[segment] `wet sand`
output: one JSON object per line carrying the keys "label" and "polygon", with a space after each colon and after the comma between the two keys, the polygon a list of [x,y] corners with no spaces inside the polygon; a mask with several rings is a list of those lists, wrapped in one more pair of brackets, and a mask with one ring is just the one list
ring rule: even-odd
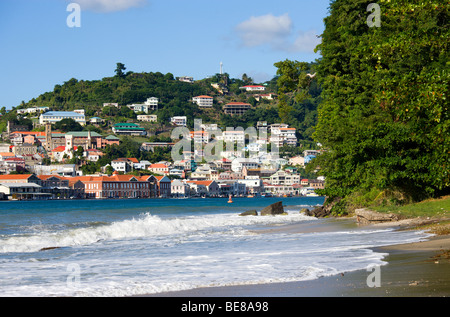
{"label": "wet sand", "polygon": [[[387,264],[379,267],[379,271],[371,270],[361,270],[328,277],[324,277],[313,280],[295,282],[251,285],[200,288],[182,291],[143,295],[145,297],[184,297],[188,298],[201,297],[253,298],[276,297],[410,297],[450,297],[450,236],[437,236],[423,242],[388,246],[374,249],[374,251],[388,254],[384,260]],[[294,232],[340,230],[357,226],[354,219],[331,219],[322,223],[309,223],[279,227],[269,230],[279,230]],[[393,223],[388,226],[398,227],[398,224]],[[379,281],[379,286],[374,283]]]}

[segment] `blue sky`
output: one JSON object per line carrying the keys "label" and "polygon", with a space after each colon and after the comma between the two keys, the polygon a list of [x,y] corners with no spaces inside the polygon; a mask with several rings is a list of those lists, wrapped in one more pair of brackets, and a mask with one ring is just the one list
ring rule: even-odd
{"label": "blue sky", "polygon": [[[324,32],[323,20],[328,13],[329,0],[261,0],[227,1],[205,0],[0,0],[0,59],[2,63],[0,78],[0,108],[4,106],[8,109],[54,88],[55,84],[61,84],[72,78],[90,80],[113,76],[117,61],[124,63],[128,71],[172,73],[176,76],[191,76],[195,79],[202,79],[220,72],[220,62],[223,62],[223,69],[233,78],[241,78],[243,72],[260,82],[273,78],[276,72],[274,63],[287,59],[309,62],[321,57],[312,50],[320,40],[316,36]],[[79,27],[69,27],[66,22],[71,13],[65,9],[72,2],[79,3],[81,10]]]}

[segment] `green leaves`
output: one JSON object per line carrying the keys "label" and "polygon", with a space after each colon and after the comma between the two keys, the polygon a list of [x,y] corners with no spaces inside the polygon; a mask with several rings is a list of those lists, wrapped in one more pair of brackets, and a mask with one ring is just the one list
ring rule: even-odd
{"label": "green leaves", "polygon": [[278,68],[277,72],[278,100],[278,115],[282,123],[286,123],[296,128],[302,138],[311,139],[317,119],[317,105],[321,99],[321,87],[317,83],[315,67],[316,63],[309,63],[286,60],[273,64]]}
{"label": "green leaves", "polygon": [[[314,136],[325,147],[325,152],[316,162],[327,179],[325,194],[332,196],[338,195],[347,199],[348,203],[357,196],[351,193],[365,194],[374,190],[402,193],[403,197],[417,199],[449,192],[450,149],[449,112],[447,99],[449,86],[449,26],[449,6],[437,0],[413,3],[406,1],[381,1],[381,28],[370,28],[361,21],[365,16],[365,9],[371,1],[337,0],[331,3],[330,14],[325,20],[325,29],[319,49],[323,55],[317,67],[319,81],[323,89],[323,100],[318,109],[318,122]],[[295,94],[299,91],[294,87],[290,87]]]}

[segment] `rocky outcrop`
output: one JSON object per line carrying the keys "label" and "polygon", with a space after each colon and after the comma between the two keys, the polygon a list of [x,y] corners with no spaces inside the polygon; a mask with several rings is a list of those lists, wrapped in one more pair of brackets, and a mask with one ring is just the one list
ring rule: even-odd
{"label": "rocky outcrop", "polygon": [[314,217],[318,218],[322,218],[330,216],[332,211],[332,208],[341,201],[341,198],[336,198],[332,200],[330,200],[327,196],[323,205],[324,206],[318,206],[313,209],[309,210],[307,211],[309,212],[305,212],[305,215]]}
{"label": "rocky outcrop", "polygon": [[358,223],[364,225],[382,223],[387,222],[391,222],[400,220],[399,216],[391,213],[381,213],[371,210],[363,208],[364,209],[356,209],[355,212],[356,218]]}
{"label": "rocky outcrop", "polygon": [[275,215],[284,214],[284,209],[281,201],[276,203],[275,203],[268,206],[261,210],[260,214],[262,215],[260,216],[271,215]]}
{"label": "rocky outcrop", "polygon": [[258,214],[259,213],[255,210],[250,210],[243,212],[239,215],[242,216],[257,216]]}
{"label": "rocky outcrop", "polygon": [[332,211],[327,208],[326,208],[323,206],[318,206],[320,207],[315,207],[315,208],[311,210],[307,210],[307,211],[303,213],[308,216],[319,218],[321,218],[329,216],[331,212]]}
{"label": "rocky outcrop", "polygon": [[302,208],[300,211],[301,214],[305,214],[305,215],[309,213],[309,209],[307,208]]}

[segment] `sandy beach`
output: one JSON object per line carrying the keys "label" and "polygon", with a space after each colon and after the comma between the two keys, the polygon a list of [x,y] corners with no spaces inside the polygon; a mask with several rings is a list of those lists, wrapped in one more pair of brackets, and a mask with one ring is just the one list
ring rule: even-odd
{"label": "sandy beach", "polygon": [[[282,283],[201,288],[183,291],[172,292],[144,295],[146,297],[224,297],[232,298],[239,297],[258,297],[262,298],[267,297],[446,297],[450,296],[450,236],[435,236],[426,241],[416,243],[404,244],[381,247],[373,250],[386,254],[385,265],[379,267],[378,275],[374,276],[376,270],[362,270],[306,281]],[[302,224],[285,226],[269,230],[282,230],[288,232],[304,232],[338,230],[357,226],[355,219],[330,219],[316,226]],[[401,229],[402,230],[412,225],[411,221],[407,222],[390,223],[381,225]],[[370,285],[375,282],[379,282],[379,285]]]}

